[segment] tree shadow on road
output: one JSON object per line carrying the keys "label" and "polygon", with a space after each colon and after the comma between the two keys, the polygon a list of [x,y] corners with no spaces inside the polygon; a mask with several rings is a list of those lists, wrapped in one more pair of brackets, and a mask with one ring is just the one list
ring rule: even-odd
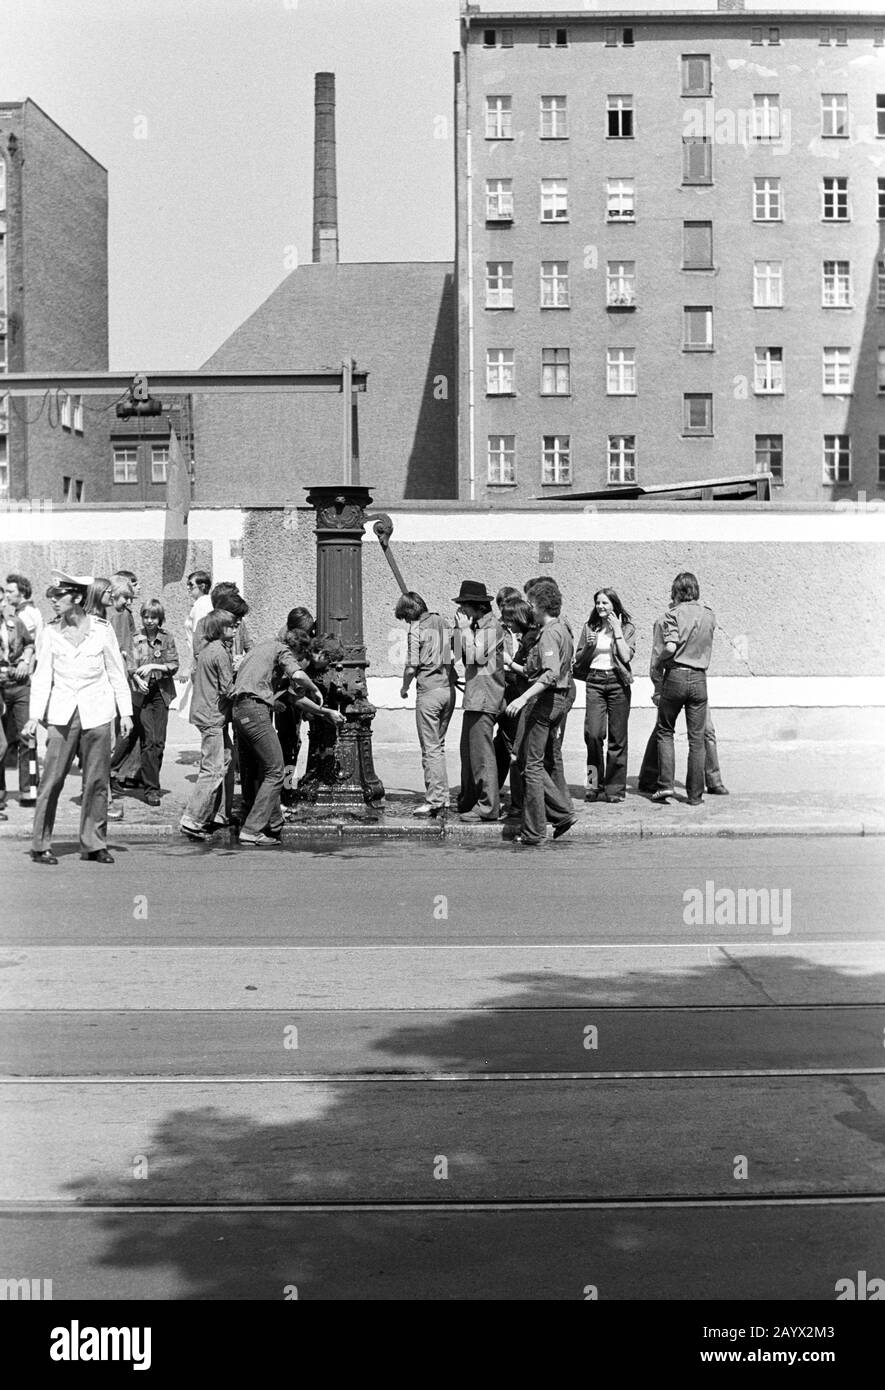
{"label": "tree shadow on road", "polygon": [[[156,1121],[144,1149],[150,1176],[140,1181],[111,1135],[107,1160],[65,1185],[66,1196],[79,1204],[138,1208],[76,1217],[101,1244],[83,1288],[57,1288],[56,1297],[114,1297],[115,1280],[147,1279],[153,1296],[201,1300],[311,1298],[580,1298],[590,1283],[619,1298],[831,1298],[835,1279],[875,1264],[883,1207],[837,1207],[631,1206],[638,1199],[756,1199],[773,1196],[881,1193],[885,1187],[885,1099],[877,1077],[719,1078],[493,1079],[516,1056],[517,1070],[583,1072],[599,1064],[583,1042],[591,1023],[604,1041],[614,1029],[628,1071],[633,1047],[653,1016],[661,1039],[657,1071],[685,1066],[686,1027],[727,1018],[704,1009],[734,983],[742,989],[772,965],[765,951],[669,971],[630,970],[600,978],[548,970],[499,975],[501,989],[475,1009],[424,1014],[419,1021],[392,1013],[389,1031],[373,1034],[365,1056],[366,1081],[344,1078],[293,1085],[299,1052],[281,1053],[279,1082],[218,1081],[192,1086],[213,1096],[181,1106],[182,1085],[170,1082],[177,1103]],[[885,976],[858,967],[824,965],[796,951],[779,959],[779,972],[811,1004],[885,999]],[[880,1064],[882,1018],[856,1009],[857,1025],[870,1036],[870,1068]],[[135,1119],[162,1094],[129,1083],[123,1097]],[[385,1079],[417,1068],[448,1074],[470,1072],[474,1080]],[[735,1181],[734,1159],[748,1154],[752,1180]],[[311,1028],[311,1012],[292,1008],[300,1033]],[[566,1205],[590,1200],[627,1203],[590,1209]],[[739,1015],[748,1030],[759,1025],[760,1010]],[[504,1208],[458,1210],[461,1203],[506,1204]],[[245,1211],[212,1210],[217,1203],[250,1205]],[[790,1037],[791,1011],[783,1008],[783,1038]],[[526,1201],[566,1204],[525,1210]],[[365,1203],[390,1204],[387,1210],[358,1210]],[[655,1001],[677,1009],[652,1016]],[[294,1203],[323,1209],[287,1210]]]}

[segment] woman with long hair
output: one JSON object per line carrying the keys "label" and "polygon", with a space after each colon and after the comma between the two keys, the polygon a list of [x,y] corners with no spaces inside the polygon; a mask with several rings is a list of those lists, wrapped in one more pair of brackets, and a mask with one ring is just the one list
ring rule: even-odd
{"label": "woman with long hair", "polygon": [[631,662],[635,651],[635,627],[614,588],[602,588],[594,594],[594,607],[581,633],[575,658],[575,675],[586,680],[585,741],[587,752],[587,788],[585,799],[592,802],[603,796],[607,802],[622,802],[626,795],[628,732],[632,680]]}

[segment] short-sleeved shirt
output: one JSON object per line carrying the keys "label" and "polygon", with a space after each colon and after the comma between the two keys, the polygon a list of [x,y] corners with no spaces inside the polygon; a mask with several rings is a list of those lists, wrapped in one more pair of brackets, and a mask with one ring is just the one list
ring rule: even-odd
{"label": "short-sleeved shirt", "polygon": [[235,699],[246,694],[273,708],[274,702],[274,676],[280,671],[290,676],[302,676],[302,669],[289,647],[275,639],[271,638],[253,645],[243,659],[236,676],[234,695]]}
{"label": "short-sleeved shirt", "polygon": [[528,655],[525,674],[530,677],[531,682],[542,681],[544,685],[563,691],[567,690],[570,684],[574,645],[571,629],[566,618],[556,617],[542,627],[537,642]]}
{"label": "short-sleeved shirt", "polygon": [[463,711],[498,714],[504,706],[504,687],[505,669],[503,659],[505,629],[491,612],[478,619],[476,625],[459,630],[462,658],[465,669],[465,686],[462,704]]}
{"label": "short-sleeved shirt", "polygon": [[661,626],[664,644],[675,644],[676,651],[669,657],[673,663],[705,671],[710,665],[713,639],[716,624],[714,612],[707,604],[697,600],[690,600],[676,605],[664,613]]}
{"label": "short-sleeved shirt", "polygon": [[407,666],[416,671],[416,691],[421,693],[429,690],[451,686],[455,679],[452,661],[452,629],[450,624],[437,613],[425,612],[416,622],[409,625],[407,644]]}

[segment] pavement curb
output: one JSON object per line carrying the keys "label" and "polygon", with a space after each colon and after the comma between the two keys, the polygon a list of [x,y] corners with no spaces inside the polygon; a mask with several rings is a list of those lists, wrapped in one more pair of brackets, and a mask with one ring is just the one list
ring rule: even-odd
{"label": "pavement curb", "polygon": [[[885,824],[850,818],[815,824],[781,820],[751,824],[725,821],[657,824],[644,820],[608,824],[587,822],[574,826],[562,843],[597,843],[602,840],[684,838],[762,838],[885,837]],[[392,817],[383,824],[355,821],[338,821],[313,824],[288,823],[283,830],[283,842],[324,839],[373,839],[468,842],[508,844],[513,841],[516,826],[448,823],[438,828],[401,822]],[[175,823],[115,823],[109,831],[109,845],[131,842],[186,841]],[[1,824],[0,840],[30,841],[30,827]],[[60,842],[77,838],[77,825],[56,827],[56,840]],[[225,844],[220,832],[206,844]]]}

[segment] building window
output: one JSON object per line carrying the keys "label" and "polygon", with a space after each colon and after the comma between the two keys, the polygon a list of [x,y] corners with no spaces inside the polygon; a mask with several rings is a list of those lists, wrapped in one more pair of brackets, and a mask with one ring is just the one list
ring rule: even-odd
{"label": "building window", "polygon": [[682,56],[682,96],[707,96],[711,94],[711,62],[710,55],[704,54]]}
{"label": "building window", "polygon": [[631,308],[635,306],[635,294],[636,284],[635,261],[608,261],[607,266],[606,288],[608,305],[614,307]]}
{"label": "building window", "polygon": [[73,429],[74,402],[72,396],[65,394],[61,400],[60,421],[62,429],[69,431]]}
{"label": "building window", "polygon": [[541,179],[541,221],[568,221],[568,179]]}
{"label": "building window", "polygon": [[754,389],[757,394],[784,394],[784,374],[783,351],[782,347],[756,347],[754,357]]}
{"label": "building window", "polygon": [[761,46],[763,43],[763,28],[760,26],[753,26],[751,29],[751,37],[750,42],[752,46]]}
{"label": "building window", "polygon": [[843,93],[824,93],[821,98],[821,133],[823,137],[848,137],[849,127],[848,96]]}
{"label": "building window", "polygon": [[483,48],[505,47],[506,48],[513,47],[513,30],[509,28],[500,30],[490,29],[483,30]]}
{"label": "building window", "polygon": [[515,393],[514,376],[514,349],[488,348],[487,353],[487,380],[486,389],[488,395],[509,395]]}
{"label": "building window", "polygon": [[877,480],[880,487],[885,486],[885,435],[881,434],[878,437],[878,473]]}
{"label": "building window", "polygon": [[622,484],[635,483],[637,479],[636,468],[636,454],[635,435],[614,434],[608,436],[607,467],[607,479],[609,484]]}
{"label": "building window", "polygon": [[514,214],[512,179],[508,178],[486,180],[486,219],[490,221],[512,221]]}
{"label": "building window", "polygon": [[851,349],[847,347],[823,347],[823,392],[831,394],[851,394]]}
{"label": "building window", "polygon": [[877,350],[877,390],[879,394],[885,393],[885,346],[879,346]]}
{"label": "building window", "polygon": [[823,261],[822,296],[822,307],[850,307],[852,300],[850,261]]}
{"label": "building window", "polygon": [[550,308],[567,308],[569,304],[569,278],[567,261],[542,261],[541,266],[541,307]]}
{"label": "building window", "polygon": [[565,28],[559,28],[553,29],[545,27],[540,29],[539,34],[539,47],[546,48],[553,46],[560,48],[568,47],[568,30]]}
{"label": "building window", "polygon": [[513,264],[511,260],[507,262],[486,262],[486,308],[512,308],[514,304],[513,281]]}
{"label": "building window", "polygon": [[540,137],[548,139],[567,137],[567,101],[565,96],[542,96],[540,102]]}
{"label": "building window", "polygon": [[116,446],[113,450],[113,483],[118,484],[133,484],[137,482],[137,447],[122,447]]}
{"label": "building window", "polygon": [[[885,178],[879,177],[877,181],[877,215],[879,221],[885,221]],[[846,196],[846,205],[847,203],[847,194]]]}
{"label": "building window", "polygon": [[635,180],[631,178],[609,178],[607,182],[607,220],[635,221]]}
{"label": "building window", "polygon": [[880,310],[885,310],[885,258],[877,262],[877,308]]}
{"label": "building window", "polygon": [[152,445],[151,450],[151,483],[167,483],[167,478],[169,455],[169,445]]}
{"label": "building window", "polygon": [[844,434],[824,435],[823,479],[825,483],[851,483],[851,448],[850,435]]}
{"label": "building window", "polygon": [[753,299],[754,307],[783,307],[783,261],[754,261],[753,284]]}
{"label": "building window", "polygon": [[488,48],[492,48],[496,47],[497,41],[497,32],[493,29],[485,29],[483,32],[483,47]]}
{"label": "building window", "polygon": [[783,434],[756,434],[755,439],[755,469],[756,473],[771,472],[775,483],[783,484]]}
{"label": "building window", "polygon": [[819,45],[824,46],[830,45],[832,41],[831,36],[831,31],[829,27],[824,26],[819,29]]}
{"label": "building window", "polygon": [[755,221],[781,221],[783,215],[780,178],[764,177],[755,177],[754,182],[754,192],[753,215]]}
{"label": "building window", "polygon": [[847,28],[841,27],[837,27],[835,31],[835,41],[837,46],[847,46],[848,41],[847,32]]}
{"label": "building window", "polygon": [[607,395],[635,395],[637,390],[636,377],[636,356],[634,348],[609,348],[607,352]]}
{"label": "building window", "polygon": [[710,351],[713,347],[713,311],[711,306],[683,307],[683,351]]}
{"label": "building window", "polygon": [[508,96],[486,96],[485,125],[485,138],[490,139],[512,139],[512,98]]}
{"label": "building window", "polygon": [[83,480],[73,477],[63,476],[63,498],[66,503],[82,503],[84,496],[84,487]]}
{"label": "building window", "polygon": [[713,434],[712,415],[712,394],[685,394],[684,399],[684,434],[694,436],[709,436]]}
{"label": "building window", "polygon": [[545,395],[570,395],[570,348],[542,348],[542,357],[541,393]]}
{"label": "building window", "polygon": [[572,480],[571,474],[570,437],[563,435],[543,436],[542,467],[542,484],[570,484]]}
{"label": "building window", "polygon": [[873,30],[873,46],[885,46],[885,28],[880,27]]}
{"label": "building window", "polygon": [[683,222],[683,269],[713,269],[712,222],[704,221],[702,222]]}
{"label": "building window", "polygon": [[825,177],[822,182],[822,191],[823,199],[822,214],[823,220],[842,221],[849,221],[848,184],[848,177]]}
{"label": "building window", "polygon": [[876,101],[877,137],[885,137],[885,95],[877,94]]}
{"label": "building window", "polygon": [[779,96],[774,94],[754,94],[753,99],[753,139],[762,142],[780,141],[781,137],[781,118]]}
{"label": "building window", "polygon": [[709,137],[683,137],[683,185],[700,185],[712,183],[712,143]]}
{"label": "building window", "polygon": [[610,27],[606,27],[604,31],[604,40],[605,46],[611,47],[616,46],[634,46],[634,31],[632,27],[620,28]]}
{"label": "building window", "polygon": [[620,95],[616,94],[607,96],[607,121],[606,130],[607,138],[614,139],[630,139],[634,137],[634,116],[632,95]]}
{"label": "building window", "polygon": [[493,485],[504,484],[515,484],[516,478],[515,435],[489,435],[488,440],[488,482]]}
{"label": "building window", "polygon": [[773,26],[768,28],[768,42],[770,46],[780,46],[780,27]]}

